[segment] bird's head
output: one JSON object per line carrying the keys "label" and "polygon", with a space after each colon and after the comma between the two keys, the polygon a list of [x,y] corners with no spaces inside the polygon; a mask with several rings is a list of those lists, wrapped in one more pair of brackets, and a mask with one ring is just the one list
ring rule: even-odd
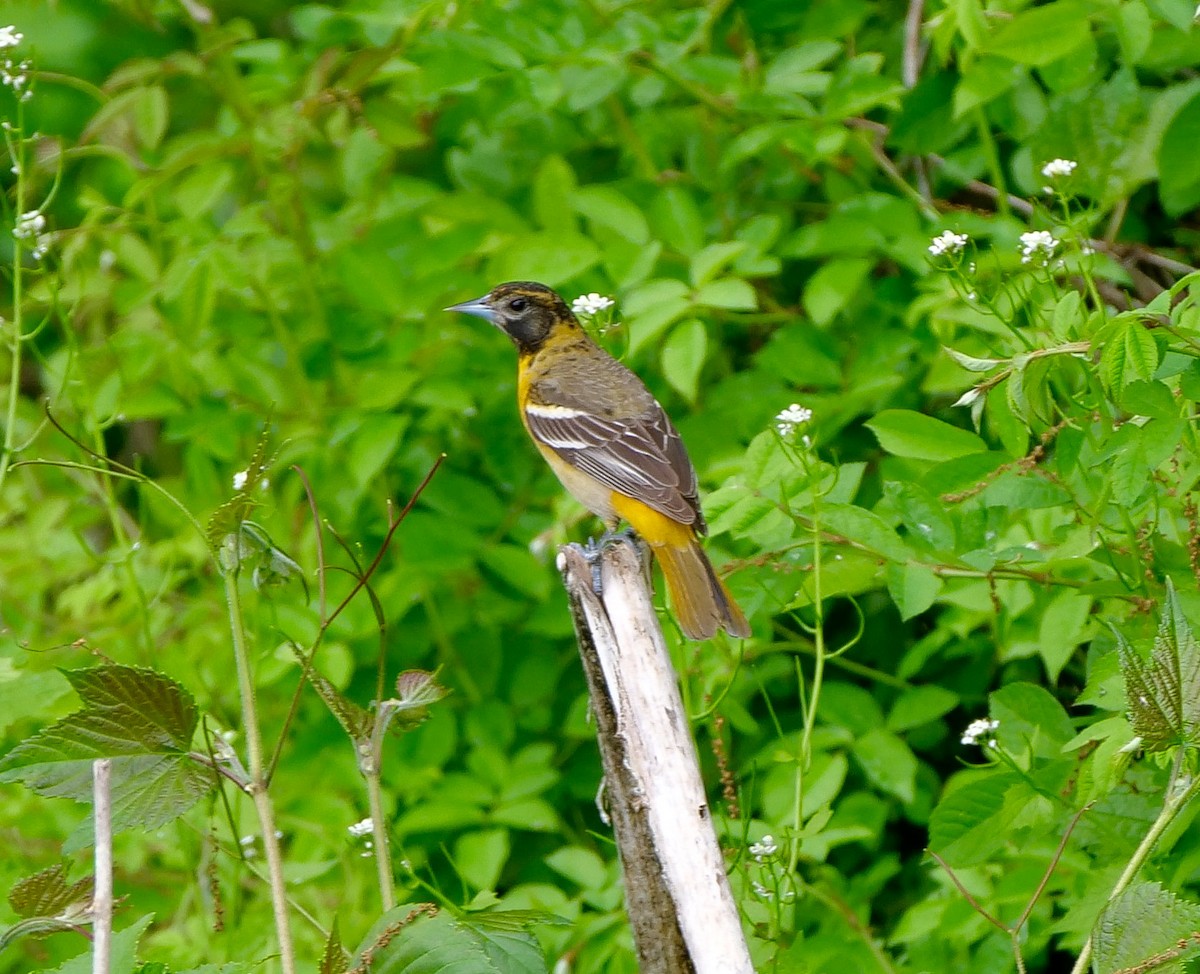
{"label": "bird's head", "polygon": [[574,315],[560,296],[545,285],[533,282],[509,282],[497,286],[481,298],[461,303],[446,309],[484,318],[507,334],[522,353],[537,351],[555,327],[580,328]]}

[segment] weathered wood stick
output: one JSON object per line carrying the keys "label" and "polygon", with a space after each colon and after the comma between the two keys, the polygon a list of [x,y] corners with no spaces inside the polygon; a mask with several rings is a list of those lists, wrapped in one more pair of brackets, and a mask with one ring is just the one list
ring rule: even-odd
{"label": "weathered wood stick", "polygon": [[593,567],[578,544],[560,549],[559,565],[569,597],[583,666],[588,683],[604,770],[608,805],[625,877],[626,903],[639,956],[641,974],[754,974],[714,829],[693,741],[639,555],[631,542],[605,545],[599,556],[602,597],[593,592]]}

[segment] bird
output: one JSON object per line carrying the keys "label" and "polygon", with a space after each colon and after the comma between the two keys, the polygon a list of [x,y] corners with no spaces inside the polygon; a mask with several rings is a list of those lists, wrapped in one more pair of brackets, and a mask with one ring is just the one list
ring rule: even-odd
{"label": "bird", "polygon": [[483,296],[445,309],[485,319],[512,339],[518,354],[517,394],[520,417],[532,441],[568,492],[615,531],[623,519],[649,547],[662,569],[680,630],[690,639],[709,639],[721,628],[734,637],[749,637],[751,627],[700,545],[707,528],[698,497],[697,476],[679,434],[659,402],[635,373],[604,350],[588,335],[564,300],[548,286],[528,280],[500,284]]}

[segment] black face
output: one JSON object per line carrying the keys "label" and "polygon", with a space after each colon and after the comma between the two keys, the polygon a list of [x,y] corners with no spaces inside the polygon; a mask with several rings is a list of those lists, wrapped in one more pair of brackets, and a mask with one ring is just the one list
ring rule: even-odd
{"label": "black face", "polygon": [[556,323],[571,328],[578,328],[578,322],[563,300],[553,291],[544,285],[533,282],[509,282],[498,286],[481,299],[457,305],[450,309],[486,318],[508,335],[522,352],[536,351],[545,340]]}

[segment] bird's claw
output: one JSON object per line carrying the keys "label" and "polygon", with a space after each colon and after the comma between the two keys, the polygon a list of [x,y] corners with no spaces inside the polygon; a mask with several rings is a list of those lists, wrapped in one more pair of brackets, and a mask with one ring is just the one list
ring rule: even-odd
{"label": "bird's claw", "polygon": [[592,571],[592,585],[594,593],[599,597],[603,592],[600,556],[608,545],[620,543],[630,544],[639,555],[639,561],[645,562],[645,551],[636,532],[630,528],[619,531],[606,531],[598,540],[590,537],[583,547],[583,554]]}

